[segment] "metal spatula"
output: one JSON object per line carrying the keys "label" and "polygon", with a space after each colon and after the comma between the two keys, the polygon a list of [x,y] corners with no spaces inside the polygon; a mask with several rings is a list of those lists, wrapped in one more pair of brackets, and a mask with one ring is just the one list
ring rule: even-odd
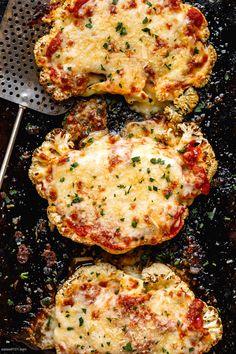
{"label": "metal spatula", "polygon": [[0,190],[18,131],[23,113],[26,107],[48,115],[58,115],[68,111],[69,104],[61,104],[53,102],[40,86],[38,82],[38,71],[34,62],[33,51],[34,45],[38,38],[42,36],[45,29],[43,25],[37,25],[31,26],[35,12],[47,4],[48,0],[43,2],[36,0],[9,0],[3,19],[0,26],[0,97],[18,104],[19,108],[12,132],[5,155],[0,172]]}

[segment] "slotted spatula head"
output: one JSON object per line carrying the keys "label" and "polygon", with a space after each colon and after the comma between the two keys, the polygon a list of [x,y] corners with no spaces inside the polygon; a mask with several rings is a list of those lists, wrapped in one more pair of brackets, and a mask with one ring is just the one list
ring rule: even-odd
{"label": "slotted spatula head", "polygon": [[72,103],[60,103],[54,102],[46,92],[42,88],[38,82],[38,70],[34,61],[33,50],[35,43],[44,33],[45,29],[45,25],[39,24],[32,25],[35,12],[50,2],[46,0],[42,2],[37,0],[9,0],[3,19],[0,26],[0,51],[1,55],[0,66],[0,97],[13,102],[48,115],[58,115],[67,111]]}

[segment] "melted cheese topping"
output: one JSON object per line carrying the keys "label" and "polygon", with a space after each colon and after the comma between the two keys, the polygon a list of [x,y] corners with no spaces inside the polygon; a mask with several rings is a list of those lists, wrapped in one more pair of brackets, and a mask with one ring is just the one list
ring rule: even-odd
{"label": "melted cheese topping", "polygon": [[198,353],[206,352],[222,338],[222,326],[216,310],[195,297],[184,282],[168,267],[160,263],[154,264],[140,274],[135,269],[122,271],[106,263],[102,263],[94,266],[83,267],[76,271],[72,278],[63,285],[56,295],[55,318],[57,324],[53,336],[57,353],[112,353],[116,354],[129,352],[138,353],[187,353],[191,352]]}
{"label": "melted cheese topping", "polygon": [[[196,92],[187,90],[192,87],[201,87],[206,83],[216,58],[215,50],[212,46],[205,43],[209,35],[206,19],[199,10],[178,0],[155,0],[150,2],[143,0],[120,0],[116,1],[108,0],[65,0],[44,19],[53,25],[50,33],[39,40],[36,45],[35,50],[36,63],[41,69],[40,81],[47,91],[51,93],[54,99],[62,100],[75,95],[87,96],[97,93],[108,93],[124,95],[126,99],[136,110],[148,113],[163,109],[167,105],[174,103],[175,111],[186,113],[192,110],[197,103],[198,99]],[[166,113],[174,115],[174,111],[167,109]]]}
{"label": "melted cheese topping", "polygon": [[75,241],[90,245],[97,244],[109,252],[114,253],[123,253],[138,246],[146,244],[157,244],[175,236],[183,226],[187,212],[187,208],[200,193],[207,194],[209,190],[209,182],[208,178],[212,178],[212,173],[207,177],[209,166],[215,166],[214,154],[209,145],[193,124],[183,124],[178,127],[177,131],[173,131],[168,124],[162,122],[147,121],[140,123],[129,123],[121,136],[108,134],[104,131],[91,134],[81,142],[81,150],[73,150],[68,133],[58,130],[49,135],[45,143],[35,152],[29,176],[36,185],[39,193],[49,201],[48,216],[51,223],[57,226],[61,234],[71,238]]}

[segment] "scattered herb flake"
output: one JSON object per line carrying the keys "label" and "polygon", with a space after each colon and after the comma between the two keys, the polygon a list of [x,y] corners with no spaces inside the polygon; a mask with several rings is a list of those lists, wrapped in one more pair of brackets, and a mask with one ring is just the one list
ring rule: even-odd
{"label": "scattered herb flake", "polygon": [[123,350],[127,352],[132,352],[133,350],[131,342],[128,342],[124,347],[123,345]]}
{"label": "scattered herb flake", "polygon": [[138,221],[137,220],[133,220],[131,224],[132,227],[135,228],[137,227]]}
{"label": "scattered herb flake", "polygon": [[118,22],[116,28],[115,28],[117,33],[118,31],[121,37],[122,36],[123,36],[127,34],[127,31],[125,27],[124,27],[122,22]]}
{"label": "scattered herb flake", "polygon": [[165,163],[165,161],[160,158],[156,159],[157,158],[153,158],[149,160],[151,161],[150,162],[153,164],[157,164],[164,165]]}

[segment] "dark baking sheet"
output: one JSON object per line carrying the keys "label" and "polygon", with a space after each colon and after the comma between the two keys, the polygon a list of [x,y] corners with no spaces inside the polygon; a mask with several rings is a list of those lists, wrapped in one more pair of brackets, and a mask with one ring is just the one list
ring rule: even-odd
{"label": "dark baking sheet", "polygon": [[[223,321],[224,331],[223,340],[210,352],[220,354],[236,354],[236,275],[235,271],[236,235],[235,205],[236,201],[236,115],[235,104],[236,78],[234,72],[236,59],[235,42],[234,38],[236,31],[235,21],[236,9],[234,1],[220,0],[199,0],[197,4],[206,14],[211,31],[211,40],[217,50],[218,60],[210,83],[200,91],[201,100],[196,110],[187,119],[198,121],[214,148],[220,166],[215,176],[209,196],[198,198],[190,209],[190,215],[183,230],[175,239],[156,247],[146,247],[142,262],[144,263],[150,258],[166,262],[184,270],[192,288],[199,297],[218,308]],[[34,351],[23,344],[13,340],[34,316],[38,309],[47,303],[57,287],[67,275],[71,258],[81,254],[81,246],[60,236],[57,231],[52,232],[48,229],[46,211],[47,203],[39,197],[28,178],[27,173],[31,161],[30,156],[33,150],[43,141],[46,134],[55,127],[60,127],[63,117],[51,117],[38,113],[27,111],[22,122],[4,185],[0,197],[1,212],[0,219],[0,306],[1,310],[0,321],[0,333],[2,337],[0,344],[1,352],[19,353],[18,352],[30,353]],[[17,106],[0,99],[0,158],[2,159],[17,110]],[[128,120],[138,119],[138,115],[131,112],[120,97],[109,99],[109,128],[116,131]],[[25,246],[29,253],[28,261],[23,263],[18,251]],[[88,249],[88,254],[101,255],[98,248]],[[7,1],[3,0],[0,4],[1,15]]]}

